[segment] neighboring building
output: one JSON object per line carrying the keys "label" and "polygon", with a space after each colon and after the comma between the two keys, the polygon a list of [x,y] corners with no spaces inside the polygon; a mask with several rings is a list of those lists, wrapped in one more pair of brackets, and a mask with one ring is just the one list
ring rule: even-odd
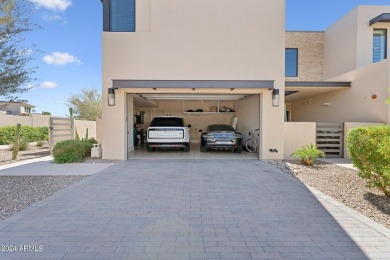
{"label": "neighboring building", "polygon": [[28,115],[32,113],[32,109],[36,107],[36,106],[28,104],[26,101],[18,101],[14,102],[10,101],[0,101],[0,113],[10,115]]}
{"label": "neighboring building", "polygon": [[[388,58],[388,51],[390,47],[389,35],[390,29],[390,6],[358,6],[323,32],[286,32],[286,48],[297,50],[298,55],[290,54],[286,61],[287,67],[290,66],[289,70],[296,70],[298,75],[291,77],[286,77],[286,91],[300,91],[286,97],[286,102],[291,109],[291,121],[300,122],[332,122],[336,123],[349,122],[359,122],[390,123],[390,106],[384,102],[389,97],[390,77],[390,63]],[[339,86],[334,82],[342,82]]]}
{"label": "neighboring building", "polygon": [[[181,115],[192,127],[191,137],[194,142],[199,140],[199,130],[204,130],[208,123],[227,123],[238,117],[238,130],[247,136],[248,131],[260,128],[260,159],[282,159],[287,157],[292,148],[305,144],[303,140],[295,137],[291,127],[285,120],[292,122],[344,123],[351,122],[390,123],[390,108],[385,102],[390,84],[390,63],[387,57],[390,47],[388,37],[390,26],[390,6],[360,6],[323,32],[285,32],[285,0],[260,1],[216,0],[207,1],[189,0],[103,0],[103,100],[102,137],[103,159],[126,159],[133,148],[133,137],[134,115],[143,110],[145,123],[137,126],[145,129],[154,115]],[[229,113],[214,111],[227,106],[235,111]],[[203,113],[189,112],[201,108]],[[109,96],[116,104],[108,104]]]}

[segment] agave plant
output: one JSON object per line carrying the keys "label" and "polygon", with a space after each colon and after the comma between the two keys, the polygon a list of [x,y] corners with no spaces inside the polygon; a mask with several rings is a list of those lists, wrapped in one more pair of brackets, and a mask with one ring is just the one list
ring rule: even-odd
{"label": "agave plant", "polygon": [[318,149],[316,145],[310,144],[311,145],[302,146],[302,148],[298,150],[295,151],[292,155],[292,157],[297,158],[301,158],[301,163],[308,166],[312,166],[315,160],[316,160],[320,157],[326,157],[326,154]]}

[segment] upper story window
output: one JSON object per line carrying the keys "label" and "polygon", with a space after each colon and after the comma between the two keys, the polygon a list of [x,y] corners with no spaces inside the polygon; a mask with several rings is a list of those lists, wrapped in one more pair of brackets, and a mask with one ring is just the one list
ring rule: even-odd
{"label": "upper story window", "polygon": [[110,10],[110,32],[135,32],[135,0],[111,0],[109,8]]}
{"label": "upper story window", "polygon": [[298,77],[298,49],[294,48],[287,48],[285,51],[285,76],[288,77]]}
{"label": "upper story window", "polygon": [[374,29],[373,34],[373,61],[374,63],[382,60],[387,58],[387,30],[385,29]]}

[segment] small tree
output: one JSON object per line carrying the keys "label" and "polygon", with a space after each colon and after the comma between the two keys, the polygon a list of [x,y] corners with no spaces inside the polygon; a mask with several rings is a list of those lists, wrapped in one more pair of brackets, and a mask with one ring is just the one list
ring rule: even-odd
{"label": "small tree", "polygon": [[33,60],[33,55],[35,51],[32,46],[27,47],[23,45],[24,39],[23,35],[27,32],[39,27],[30,21],[32,7],[30,1],[10,0],[0,0],[0,96],[4,96],[9,98],[16,97],[11,95],[13,95],[27,91],[30,88],[25,85],[34,80],[33,75],[36,70],[36,67],[29,66],[29,62]]}
{"label": "small tree", "polygon": [[70,107],[70,116],[72,117],[74,113],[76,119],[80,119],[94,121],[102,115],[102,104],[101,95],[99,94],[97,89],[89,89],[85,88],[81,90],[81,94],[73,95],[67,100]]}

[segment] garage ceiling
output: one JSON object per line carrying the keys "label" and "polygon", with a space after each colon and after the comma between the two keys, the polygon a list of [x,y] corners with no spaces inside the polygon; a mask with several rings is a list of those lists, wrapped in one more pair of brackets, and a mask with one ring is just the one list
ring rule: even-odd
{"label": "garage ceiling", "polygon": [[141,108],[157,108],[159,103],[153,100],[148,100],[141,97],[137,95],[134,95],[133,97],[133,101],[135,106]]}

